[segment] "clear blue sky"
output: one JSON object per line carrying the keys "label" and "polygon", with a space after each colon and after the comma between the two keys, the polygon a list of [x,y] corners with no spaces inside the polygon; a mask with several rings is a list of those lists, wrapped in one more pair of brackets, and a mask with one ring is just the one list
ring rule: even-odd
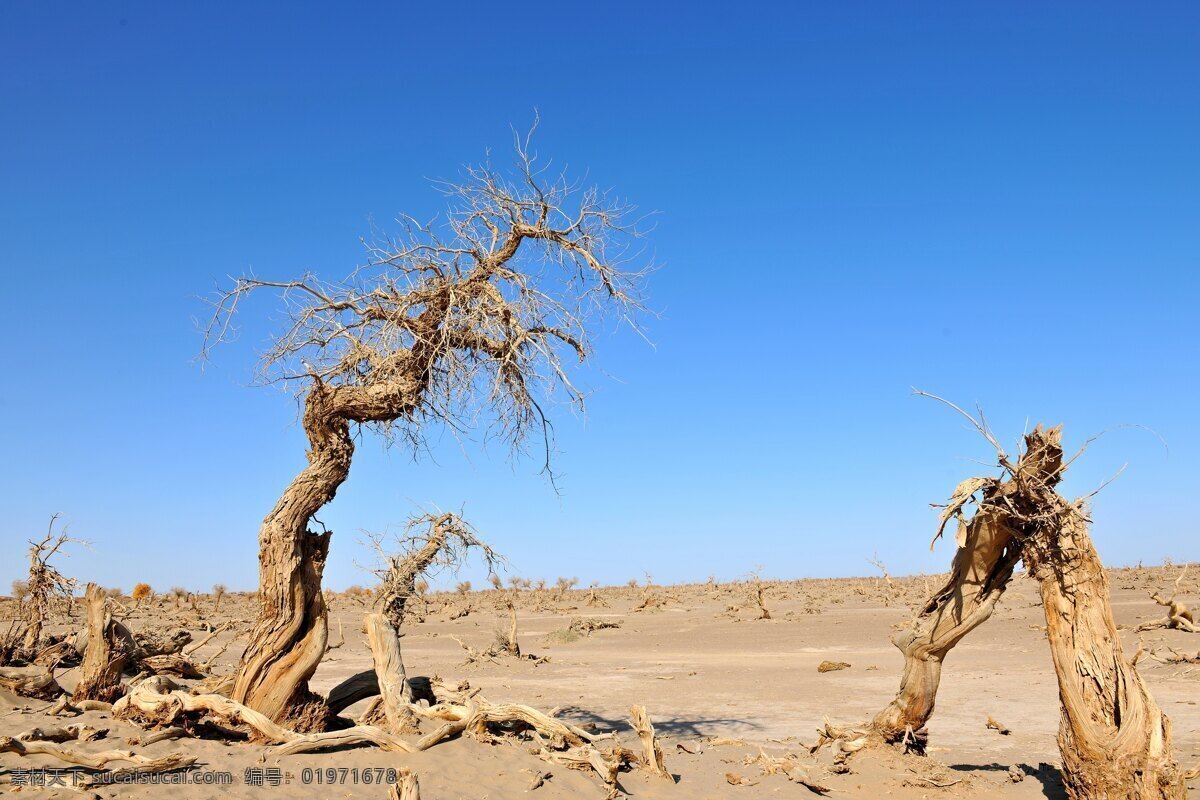
{"label": "clear blue sky", "polygon": [[422,218],[440,207],[425,179],[451,176],[541,112],[539,149],[662,214],[652,243],[663,268],[651,282],[653,349],[625,331],[601,337],[588,418],[559,415],[561,497],[539,476],[537,459],[508,464],[502,451],[447,440],[422,464],[367,439],[325,522],[335,531],[327,584],[365,583],[358,530],[398,524],[420,507],[460,507],[524,576],[622,582],[648,571],[659,581],[739,577],[760,563],[769,577],[865,574],[876,551],[894,573],[944,569],[950,551],[927,552],[935,502],[992,457],[982,440],[942,406],[909,396],[912,386],[985,407],[996,430],[1012,442],[1029,421],[1065,422],[1069,444],[1117,423],[1143,423],[1165,438],[1125,428],[1097,442],[1069,477],[1067,493],[1087,493],[1128,461],[1129,469],[1097,499],[1095,537],[1109,563],[1200,558],[1192,500],[1200,473],[1197,347],[1200,331],[1200,7],[1193,3],[1015,3],[545,4],[291,4],[26,2],[0,8],[0,261],[5,277],[5,368],[0,402],[1,586],[24,570],[21,548],[56,510],[95,545],[66,564],[72,574],[110,584],[254,586],[257,524],[303,461],[304,441],[288,396],[247,386],[267,325],[254,323],[205,370],[196,366],[198,298],[229,273],[342,275],[362,259],[358,237],[403,210]]}

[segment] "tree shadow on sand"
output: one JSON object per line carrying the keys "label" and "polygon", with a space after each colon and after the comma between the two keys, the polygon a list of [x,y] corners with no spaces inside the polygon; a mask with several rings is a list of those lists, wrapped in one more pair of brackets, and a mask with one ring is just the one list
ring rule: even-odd
{"label": "tree shadow on sand", "polygon": [[[1041,784],[1043,795],[1050,800],[1063,800],[1067,797],[1060,769],[1050,764],[1042,762],[1036,768],[1025,763],[1014,765],[1023,771],[1028,779],[1036,780]],[[994,763],[984,765],[964,764],[948,765],[950,769],[961,772],[988,771],[1008,772],[1011,766]]]}
{"label": "tree shadow on sand", "polygon": [[[651,713],[651,721],[657,734],[691,738],[700,738],[708,736],[735,736],[739,734],[747,734],[761,727],[757,724],[744,719],[718,718],[687,719],[655,716]],[[578,706],[567,706],[560,708],[556,716],[577,725],[586,725],[590,723],[605,731],[612,730],[625,731],[631,728],[628,717],[609,718]]]}

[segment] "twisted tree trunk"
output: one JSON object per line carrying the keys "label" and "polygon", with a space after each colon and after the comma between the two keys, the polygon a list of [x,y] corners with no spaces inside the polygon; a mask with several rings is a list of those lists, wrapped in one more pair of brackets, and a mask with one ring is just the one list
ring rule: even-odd
{"label": "twisted tree trunk", "polygon": [[933,713],[943,662],[947,654],[962,638],[989,618],[1009,581],[1019,557],[1019,550],[1013,543],[1013,531],[995,514],[981,510],[967,526],[964,538],[955,555],[949,580],[928,602],[908,628],[897,633],[892,642],[904,653],[905,664],[899,692],[889,705],[875,717],[872,726],[887,742],[903,742],[908,748],[923,752],[927,739],[926,724]]}
{"label": "twisted tree trunk", "polygon": [[320,384],[306,398],[303,424],[310,443],[309,465],[291,482],[260,528],[260,615],[244,652],[234,686],[233,699],[279,722],[295,715],[300,707],[316,699],[308,692],[308,682],[323,656],[327,642],[327,612],[320,586],[331,533],[311,533],[308,524],[318,510],[331,500],[347,477],[354,449],[347,420],[329,409],[329,392]]}
{"label": "twisted tree trunk", "polygon": [[1055,535],[1031,540],[1024,559],[1040,583],[1047,624],[1047,631],[1059,686],[1062,711],[1058,738],[1067,793],[1074,800],[1184,800],[1187,793],[1179,769],[1172,757],[1170,722],[1155,703],[1134,665],[1126,661],[1110,608],[1108,581],[1081,514],[1068,514]]}

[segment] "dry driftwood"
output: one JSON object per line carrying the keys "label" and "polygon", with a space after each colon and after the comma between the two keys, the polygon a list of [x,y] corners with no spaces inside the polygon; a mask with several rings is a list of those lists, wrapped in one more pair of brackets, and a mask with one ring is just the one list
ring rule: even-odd
{"label": "dry driftwood", "polygon": [[376,672],[372,669],[355,674],[333,688],[328,695],[326,703],[332,714],[338,714],[358,701],[380,694],[379,681]]}
{"label": "dry driftwood", "polygon": [[107,729],[98,729],[85,725],[77,724],[63,727],[59,726],[47,728],[37,727],[19,734],[16,738],[24,742],[45,741],[60,743],[66,741],[92,741],[102,738],[108,733]]}
{"label": "dry driftwood", "polygon": [[77,716],[87,711],[112,711],[112,704],[107,702],[92,700],[81,701],[77,704],[73,704],[69,695],[64,693],[53,706],[46,711],[47,715],[58,716],[66,714]]}
{"label": "dry driftwood", "polygon": [[590,636],[593,632],[605,629],[619,629],[622,622],[613,620],[606,620],[598,618],[588,618],[574,617],[568,625],[568,629],[586,636]]}
{"label": "dry driftwood", "polygon": [[[747,756],[742,763],[747,766],[752,766],[756,765],[762,768],[764,775],[782,774],[790,780],[804,786],[814,793],[822,795],[827,794],[831,789],[816,782],[809,776],[808,772],[791,757],[776,758],[768,755],[761,747],[758,756],[753,757]],[[738,783],[737,785],[750,785]]]}
{"label": "dry driftwood", "polygon": [[203,647],[210,641],[233,625],[233,621],[228,621],[210,630],[201,640],[185,645],[180,651],[182,655],[189,656]]}
{"label": "dry driftwood", "polygon": [[[357,702],[380,694],[378,677],[374,669],[357,673],[336,686],[331,690],[326,701],[327,706],[332,713],[338,714]],[[430,689],[428,677],[419,677],[408,678],[410,696],[415,699],[425,698],[431,702],[435,702]]]}
{"label": "dry driftwood", "polygon": [[182,655],[178,654],[160,654],[141,659],[136,663],[144,670],[156,675],[168,674],[190,679],[199,679],[204,677],[200,670],[192,662]]}
{"label": "dry driftwood", "polygon": [[537,754],[544,759],[574,769],[594,772],[610,789],[610,797],[615,795],[620,768],[631,759],[636,757],[631,753],[617,749],[607,755],[591,745],[584,745],[569,748],[565,751],[554,751],[543,748]]}

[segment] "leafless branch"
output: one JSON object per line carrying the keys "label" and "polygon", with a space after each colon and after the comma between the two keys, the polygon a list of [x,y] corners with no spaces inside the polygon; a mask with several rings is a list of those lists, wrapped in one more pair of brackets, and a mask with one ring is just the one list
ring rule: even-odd
{"label": "leafless branch", "polygon": [[259,378],[263,383],[281,383],[303,398],[320,388],[330,413],[421,449],[430,425],[443,425],[455,432],[471,430],[485,417],[487,433],[519,452],[531,434],[545,438],[548,466],[553,432],[539,398],[560,399],[582,410],[586,394],[572,381],[570,364],[586,361],[592,352],[590,336],[600,316],[613,315],[637,329],[648,262],[636,245],[644,233],[644,220],[633,206],[608,192],[582,186],[540,164],[528,136],[517,137],[515,168],[501,171],[487,163],[466,169],[462,180],[435,184],[449,202],[445,217],[426,223],[401,215],[398,232],[365,240],[366,261],[341,281],[331,282],[307,273],[294,280],[265,280],[246,274],[211,298],[201,357],[232,335],[234,318],[246,298],[265,291],[278,295],[287,318],[261,359]]}

